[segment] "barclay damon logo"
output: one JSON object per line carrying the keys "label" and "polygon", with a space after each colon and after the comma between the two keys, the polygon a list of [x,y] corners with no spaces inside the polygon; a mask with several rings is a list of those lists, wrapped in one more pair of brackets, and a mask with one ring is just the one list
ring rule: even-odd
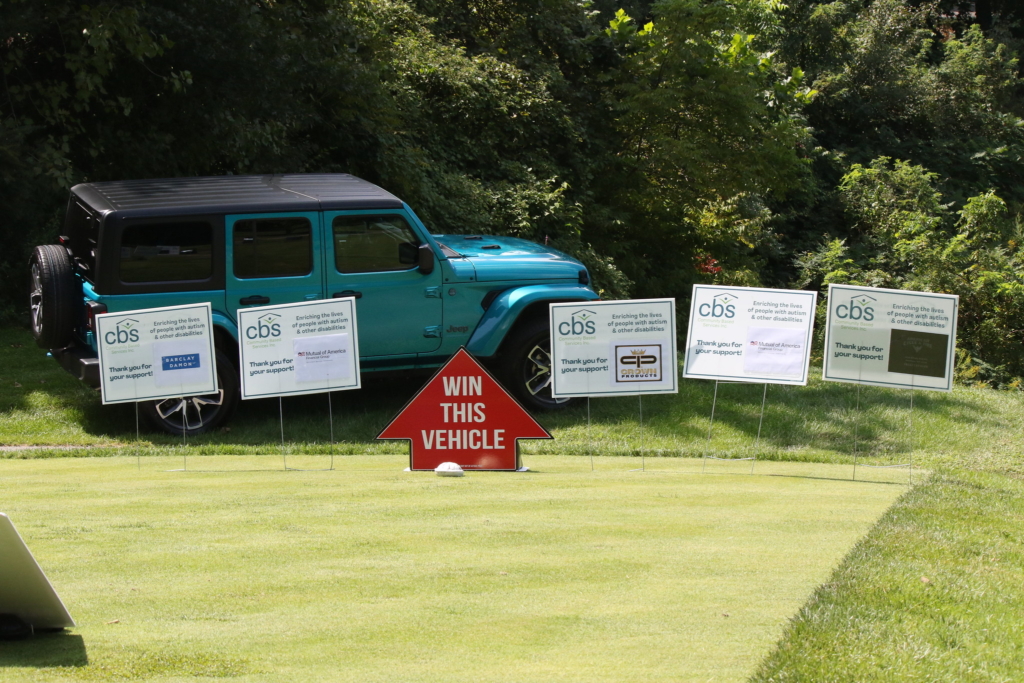
{"label": "barclay damon logo", "polygon": [[728,293],[722,293],[713,297],[711,302],[705,302],[698,307],[698,313],[701,317],[722,318],[726,318],[730,319],[735,317],[735,302],[739,299],[735,295]]}
{"label": "barclay damon logo", "polygon": [[280,337],[281,330],[279,321],[281,317],[279,314],[271,313],[267,313],[257,318],[256,324],[250,326],[245,329],[245,334],[246,338],[251,340],[260,339],[266,339],[274,337]]}
{"label": "barclay damon logo", "polygon": [[837,318],[855,320],[873,321],[874,317],[874,305],[877,299],[865,294],[861,294],[850,298],[849,302],[841,303],[835,307],[835,313]]}
{"label": "barclay damon logo", "polygon": [[132,342],[138,342],[140,338],[138,329],[139,321],[133,318],[119,320],[116,324],[115,330],[108,331],[104,335],[104,341],[108,344],[122,344]]}
{"label": "barclay damon logo", "polygon": [[596,334],[596,328],[595,323],[592,318],[597,314],[593,311],[589,310],[580,310],[573,313],[571,317],[571,321],[564,321],[559,324],[558,329],[559,334],[578,336],[586,334]]}

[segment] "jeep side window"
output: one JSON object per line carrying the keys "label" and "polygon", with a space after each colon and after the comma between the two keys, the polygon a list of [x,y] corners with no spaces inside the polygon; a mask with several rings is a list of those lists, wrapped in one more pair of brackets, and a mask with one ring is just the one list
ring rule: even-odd
{"label": "jeep side window", "polygon": [[281,218],[252,219],[235,221],[233,232],[234,275],[241,279],[300,276],[307,275],[313,270],[312,231],[310,221],[302,216]]}
{"label": "jeep side window", "polygon": [[403,217],[396,215],[340,215],[333,218],[332,227],[336,270],[341,273],[354,273],[408,270],[417,265],[419,240]]}
{"label": "jeep side window", "polygon": [[70,249],[74,260],[89,281],[94,281],[96,276],[95,269],[97,239],[98,241],[98,221],[94,214],[71,194],[64,227],[65,235],[70,239],[67,245]]}
{"label": "jeep side window", "polygon": [[177,222],[173,223],[145,223],[126,227],[121,235],[120,254],[120,280],[127,283],[171,282],[176,281],[199,281],[207,279],[212,275],[212,226],[206,222]]}

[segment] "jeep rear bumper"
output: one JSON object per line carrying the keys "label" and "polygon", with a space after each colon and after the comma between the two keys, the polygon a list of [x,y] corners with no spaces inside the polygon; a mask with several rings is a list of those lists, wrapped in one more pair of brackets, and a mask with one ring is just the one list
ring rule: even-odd
{"label": "jeep rear bumper", "polygon": [[74,345],[60,349],[51,349],[49,353],[67,371],[93,388],[100,388],[100,378],[98,358],[93,350],[87,347]]}

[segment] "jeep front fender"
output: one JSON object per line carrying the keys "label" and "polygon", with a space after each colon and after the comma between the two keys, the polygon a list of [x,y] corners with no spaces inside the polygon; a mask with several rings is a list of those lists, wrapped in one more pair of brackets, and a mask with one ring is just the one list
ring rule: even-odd
{"label": "jeep front fender", "polygon": [[212,321],[214,328],[220,327],[229,334],[237,344],[238,339],[238,330],[237,326],[231,318],[221,313],[214,311],[212,314]]}
{"label": "jeep front fender", "polygon": [[588,287],[580,285],[560,284],[517,287],[507,290],[498,295],[488,308],[467,344],[467,349],[473,354],[479,357],[488,357],[493,356],[524,310],[532,304],[596,300],[600,297]]}

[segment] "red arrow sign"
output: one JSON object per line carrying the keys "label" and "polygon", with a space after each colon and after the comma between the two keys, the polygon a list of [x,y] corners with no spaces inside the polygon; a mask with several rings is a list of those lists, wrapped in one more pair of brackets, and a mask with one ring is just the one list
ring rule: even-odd
{"label": "red arrow sign", "polygon": [[456,462],[465,470],[515,470],[518,466],[518,440],[522,438],[547,439],[553,438],[464,348],[460,348],[376,438],[381,439],[403,439],[411,441],[411,470],[432,470],[443,462]]}

